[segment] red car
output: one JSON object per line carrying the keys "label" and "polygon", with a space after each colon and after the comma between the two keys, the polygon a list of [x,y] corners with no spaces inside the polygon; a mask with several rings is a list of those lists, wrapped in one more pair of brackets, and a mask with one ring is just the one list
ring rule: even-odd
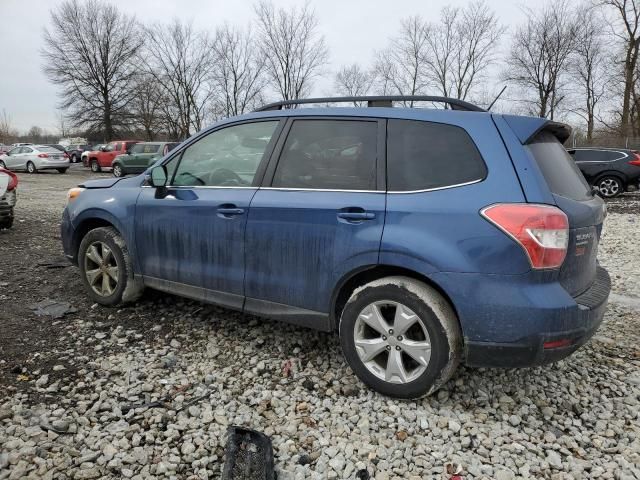
{"label": "red car", "polygon": [[111,142],[99,150],[90,152],[86,158],[85,166],[89,166],[93,172],[99,172],[103,169],[108,169],[112,168],[112,162],[117,155],[126,154],[134,144],[142,142],[139,140],[120,140]]}

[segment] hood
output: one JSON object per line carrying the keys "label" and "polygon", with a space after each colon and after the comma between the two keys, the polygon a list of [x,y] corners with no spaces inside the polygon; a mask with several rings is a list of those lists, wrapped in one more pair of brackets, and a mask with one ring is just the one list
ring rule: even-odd
{"label": "hood", "polygon": [[115,177],[113,178],[109,178],[90,180],[86,181],[79,185],[80,187],[88,189],[109,188],[113,186],[117,183],[123,179]]}

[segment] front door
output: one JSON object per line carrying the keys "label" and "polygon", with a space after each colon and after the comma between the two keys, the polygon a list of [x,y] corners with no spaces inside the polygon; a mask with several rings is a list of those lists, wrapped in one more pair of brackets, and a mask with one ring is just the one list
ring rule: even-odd
{"label": "front door", "polygon": [[224,127],[197,139],[166,162],[170,183],[165,193],[152,188],[142,188],[136,207],[136,246],[141,270],[147,285],[238,308],[242,307],[244,288],[245,249],[244,234],[250,203],[260,181],[259,168],[271,147],[271,141],[279,122],[271,120]]}
{"label": "front door", "polygon": [[329,313],[332,293],[339,280],[347,273],[359,267],[377,264],[385,214],[384,176],[378,169],[382,166],[383,122],[375,120],[347,120],[342,119],[295,119],[291,123],[276,166],[270,165],[265,181],[268,186],[261,188],[252,199],[247,228],[246,310],[286,319],[287,315],[295,322],[323,328]]}

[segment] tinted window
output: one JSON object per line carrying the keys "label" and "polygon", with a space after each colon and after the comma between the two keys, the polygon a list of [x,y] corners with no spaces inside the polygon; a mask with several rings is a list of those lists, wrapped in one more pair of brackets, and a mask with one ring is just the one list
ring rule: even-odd
{"label": "tinted window", "polygon": [[42,146],[37,149],[40,151],[46,153],[53,153],[57,154],[61,153],[60,150],[55,147],[51,146]]}
{"label": "tinted window", "polygon": [[133,154],[138,154],[143,153],[145,149],[145,145],[141,144],[137,144],[133,146],[132,146],[130,150],[130,153]]}
{"label": "tinted window", "polygon": [[431,189],[462,184],[483,179],[486,175],[486,167],[482,158],[471,138],[462,128],[450,125],[419,121],[397,120],[389,120],[388,125],[387,163],[388,191],[407,191]]}
{"label": "tinted window", "polygon": [[273,187],[290,188],[332,189],[349,190],[372,190],[376,188],[377,122],[373,121],[303,120],[295,120],[285,142],[276,170],[273,181]]}
{"label": "tinted window", "polygon": [[626,154],[622,152],[617,151],[601,150],[576,150],[571,152],[575,160],[579,162],[601,162],[614,161],[623,158],[625,158]]}
{"label": "tinted window", "polygon": [[546,181],[551,192],[558,195],[576,200],[585,200],[592,197],[591,190],[577,166],[560,142],[551,133],[543,131],[537,135],[531,143],[525,146],[534,157]]}
{"label": "tinted window", "polygon": [[[181,186],[251,186],[259,165],[277,126],[278,121],[266,121],[227,127],[207,135],[185,149],[182,154],[174,179],[173,184]],[[169,172],[172,166],[167,165]]]}

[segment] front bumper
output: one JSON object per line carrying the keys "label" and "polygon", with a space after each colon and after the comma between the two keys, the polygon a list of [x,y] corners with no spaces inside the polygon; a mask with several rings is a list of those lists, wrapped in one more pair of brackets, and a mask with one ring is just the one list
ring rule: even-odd
{"label": "front bumper", "polygon": [[73,226],[71,223],[70,216],[67,208],[65,208],[63,212],[62,219],[60,226],[61,233],[61,237],[63,249],[65,255],[72,263],[77,265],[77,260],[74,252],[73,243]]}
{"label": "front bumper", "polygon": [[[551,363],[567,357],[588,341],[598,329],[603,319],[611,286],[609,275],[604,268],[598,266],[596,280],[587,291],[573,299],[558,282],[543,283],[531,283],[530,277],[525,284],[522,279],[512,278],[510,282],[503,276],[479,276],[474,281],[476,289],[471,288],[456,302],[457,295],[451,296],[461,321],[464,338],[464,361],[470,367],[527,367]],[[446,292],[450,285],[456,292],[470,286],[459,279],[457,285],[448,284],[442,285]],[[547,342],[561,342],[559,347],[555,347]],[[449,278],[449,282],[456,280]]]}

